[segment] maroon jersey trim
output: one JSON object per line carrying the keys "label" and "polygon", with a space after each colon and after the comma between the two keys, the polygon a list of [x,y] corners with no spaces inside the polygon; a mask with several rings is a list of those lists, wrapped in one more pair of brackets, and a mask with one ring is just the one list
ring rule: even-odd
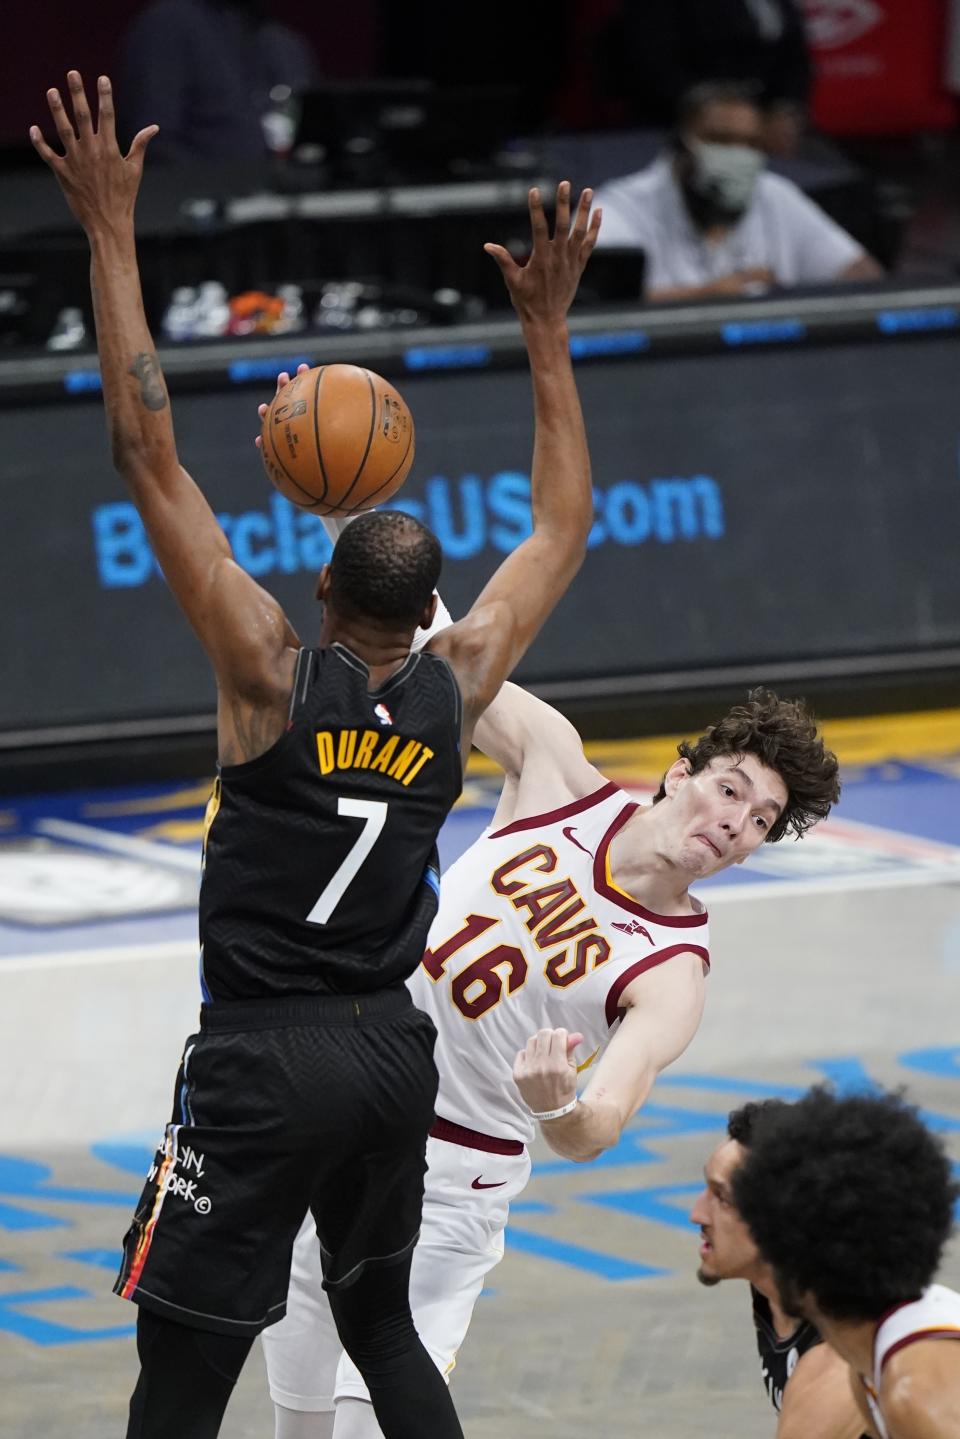
{"label": "maroon jersey trim", "polygon": [[594,888],[600,895],[629,912],[667,927],[699,927],[707,924],[708,916],[705,908],[701,913],[684,916],[662,916],[648,909],[634,899],[608,884],[606,876],[607,869],[606,862],[611,841],[639,806],[635,803],[629,803],[614,820],[599,844],[594,861]]}
{"label": "maroon jersey trim", "polygon": [[689,952],[698,956],[709,971],[710,964],[709,952],[706,948],[697,945],[682,943],[660,950],[637,961],[618,975],[607,995],[605,1007],[605,1015],[608,1026],[612,1026],[622,1013],[619,1001],[624,990],[637,976],[659,965],[680,953]]}
{"label": "maroon jersey trim", "polygon": [[618,786],[613,782],[609,782],[589,795],[556,809],[515,821],[492,833],[487,837],[492,839],[522,831],[537,828],[545,824],[553,823],[579,813],[607,799],[617,792]]}
{"label": "maroon jersey trim", "polygon": [[930,1328],[918,1330],[895,1341],[887,1350],[881,1362],[880,1370],[881,1374],[892,1356],[904,1348],[914,1343],[927,1339],[941,1339],[945,1338],[960,1340],[960,1329],[953,1326],[935,1326]]}
{"label": "maroon jersey trim", "polygon": [[525,1147],[521,1141],[502,1139],[486,1135],[442,1118],[437,1117],[429,1132],[430,1137],[470,1148],[501,1155],[521,1155]]}

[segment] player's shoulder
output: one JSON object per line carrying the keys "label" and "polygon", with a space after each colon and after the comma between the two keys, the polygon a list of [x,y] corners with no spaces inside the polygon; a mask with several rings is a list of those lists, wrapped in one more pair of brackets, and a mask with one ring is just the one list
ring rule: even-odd
{"label": "player's shoulder", "polygon": [[638,205],[655,198],[671,187],[672,175],[669,161],[662,157],[640,170],[615,177],[603,183],[597,190],[596,203],[603,206],[619,203]]}
{"label": "player's shoulder", "polygon": [[[615,783],[607,780],[580,752],[580,763],[557,764],[548,751],[534,751],[534,757],[525,760],[519,775],[504,793],[491,830],[491,837],[498,838],[521,832],[544,843],[551,843],[551,834],[561,830],[568,838],[572,829],[589,841],[591,830],[608,828],[611,821],[611,799],[620,807],[628,803],[627,798]],[[592,855],[592,847],[585,850]]]}
{"label": "player's shoulder", "polygon": [[917,1331],[888,1352],[883,1361],[881,1392],[883,1404],[902,1405],[910,1395],[941,1388],[946,1376],[954,1381],[952,1385],[956,1402],[960,1403],[960,1329],[943,1327],[940,1331],[935,1328]]}
{"label": "player's shoulder", "polygon": [[819,211],[819,207],[799,185],[787,177],[769,170],[764,170],[757,179],[754,204],[784,211],[794,212],[801,209]]}
{"label": "player's shoulder", "polygon": [[937,1362],[946,1350],[956,1350],[957,1375],[960,1382],[960,1345],[929,1339],[907,1347],[892,1356],[884,1368],[880,1390],[881,1410],[891,1432],[906,1439],[942,1439],[956,1432],[955,1425],[960,1395],[960,1383],[956,1386],[946,1382],[941,1364]]}

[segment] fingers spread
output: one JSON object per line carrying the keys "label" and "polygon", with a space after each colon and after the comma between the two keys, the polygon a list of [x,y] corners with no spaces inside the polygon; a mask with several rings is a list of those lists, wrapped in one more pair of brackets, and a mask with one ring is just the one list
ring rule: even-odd
{"label": "fingers spread", "polygon": [[580,246],[579,253],[581,261],[584,266],[596,245],[602,220],[602,210],[596,209],[591,218],[589,229]]}
{"label": "fingers spread", "polygon": [[533,187],[529,193],[529,210],[534,249],[548,241],[549,233],[547,222],[544,214],[541,195],[539,189]]}
{"label": "fingers spread", "polygon": [[52,169],[56,169],[62,158],[56,154],[44,140],[39,127],[31,126],[29,132],[29,137],[35,149],[40,156]]}
{"label": "fingers spread", "polygon": [[557,189],[556,202],[555,237],[566,237],[569,231],[570,221],[570,201],[571,189],[569,181],[561,181]]}
{"label": "fingers spread", "polygon": [[593,189],[586,188],[581,194],[576,213],[573,231],[573,237],[576,242],[581,242],[586,232],[593,196]]}
{"label": "fingers spread", "polygon": [[73,70],[68,72],[67,79],[76,127],[78,132],[81,137],[92,132],[92,120],[81,76],[78,71]]}
{"label": "fingers spread", "polygon": [[282,388],[290,382],[290,377],[288,372],[284,371],[278,374],[276,388],[276,393],[279,393]]}
{"label": "fingers spread", "polygon": [[492,243],[485,243],[483,247],[486,253],[490,255],[498,265],[505,277],[519,268],[508,251],[502,246]]}
{"label": "fingers spread", "polygon": [[97,134],[105,134],[109,137],[115,137],[115,119],[111,83],[107,76],[101,75],[98,79],[98,115]]}
{"label": "fingers spread", "polygon": [[57,132],[65,148],[69,150],[76,141],[76,135],[65,109],[62,99],[58,90],[54,88],[47,91],[47,100]]}
{"label": "fingers spread", "polygon": [[159,126],[151,125],[138,132],[131,144],[125,160],[130,161],[141,162],[148,144],[159,131]]}

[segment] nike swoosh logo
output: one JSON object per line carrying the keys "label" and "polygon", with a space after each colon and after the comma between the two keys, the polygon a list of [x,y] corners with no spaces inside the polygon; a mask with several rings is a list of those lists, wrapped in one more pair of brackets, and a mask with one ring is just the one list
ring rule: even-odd
{"label": "nike swoosh logo", "polygon": [[576,1066],[576,1072],[580,1073],[587,1069],[593,1062],[599,1052],[599,1045],[586,1060]]}
{"label": "nike swoosh logo", "polygon": [[472,1181],[471,1188],[477,1190],[491,1189],[497,1187],[503,1187],[507,1182],[505,1181],[487,1183],[481,1182],[481,1176],[478,1176]]}
{"label": "nike swoosh logo", "polygon": [[594,857],[591,851],[581,844],[575,836],[575,829],[571,825],[562,829],[563,835],[567,838],[585,853],[592,858]]}

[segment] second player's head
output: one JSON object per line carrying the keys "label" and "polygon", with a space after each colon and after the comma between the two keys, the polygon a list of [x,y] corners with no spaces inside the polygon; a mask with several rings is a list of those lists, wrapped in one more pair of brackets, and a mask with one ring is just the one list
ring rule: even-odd
{"label": "second player's head", "polygon": [[944,1148],[922,1122],[915,1108],[892,1093],[863,1093],[842,1097],[816,1086],[799,1101],[758,1116],[749,1146],[731,1178],[732,1200],[766,1262],[771,1266],[784,1307],[815,1321],[876,1321],[891,1307],[916,1299],[932,1280],[953,1223],[953,1205],[958,1192]]}
{"label": "second player's head", "polygon": [[317,594],[340,621],[364,621],[386,631],[412,631],[419,625],[429,625],[435,591],[442,564],[441,546],[435,535],[418,520],[400,511],[378,511],[362,515],[344,529],[337,541],[331,560],[321,573]]}
{"label": "second player's head", "polygon": [[668,857],[694,879],[743,861],[763,842],[780,840],[789,831],[798,837],[825,816],[840,794],[837,757],[825,747],[812,715],[801,701],[783,700],[767,689],[757,688],[693,743],[683,742],[678,748],[680,758],[668,769],[653,803],[670,800],[671,818],[662,822],[672,851]]}
{"label": "second player's head", "polygon": [[733,1179],[750,1145],[756,1116],[784,1107],[784,1101],[773,1099],[759,1103],[751,1102],[731,1112],[728,1119],[727,1136],[713,1151],[704,1167],[705,1186],[691,1210],[691,1222],[699,1226],[701,1235],[700,1260],[697,1276],[702,1284],[712,1286],[725,1279],[740,1278],[757,1282],[765,1266],[749,1229],[737,1210],[733,1196]]}

